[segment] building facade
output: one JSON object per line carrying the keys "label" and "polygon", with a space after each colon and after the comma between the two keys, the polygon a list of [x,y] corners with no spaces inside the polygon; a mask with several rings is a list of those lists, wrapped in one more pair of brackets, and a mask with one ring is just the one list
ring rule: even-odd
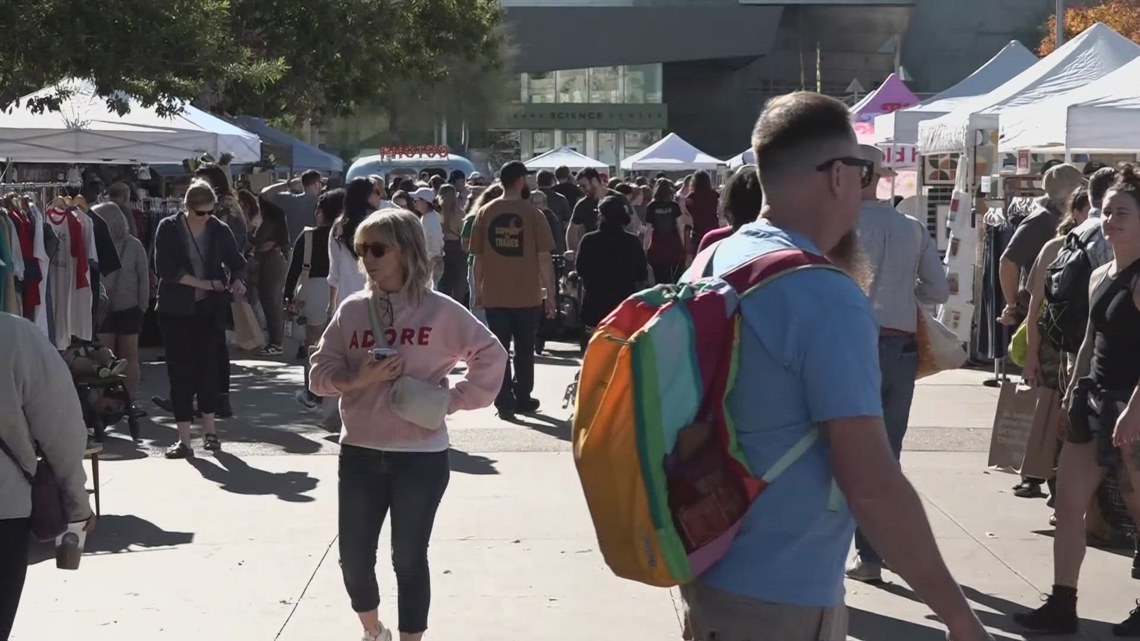
{"label": "building facade", "polygon": [[933,94],[968,75],[1012,38],[1032,39],[1053,0],[643,0],[503,0],[505,15],[517,53],[513,63],[519,78],[519,99],[496,126],[492,136],[497,154],[528,158],[563,144],[612,165],[673,131],[707,153],[727,159],[746,148],[757,113],[767,98],[802,88],[844,97],[854,81],[869,91],[903,66],[914,90]]}

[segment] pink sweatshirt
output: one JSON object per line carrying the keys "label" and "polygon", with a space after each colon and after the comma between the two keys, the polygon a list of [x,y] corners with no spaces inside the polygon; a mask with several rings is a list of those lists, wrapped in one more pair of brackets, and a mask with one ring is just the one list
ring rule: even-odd
{"label": "pink sweatshirt", "polygon": [[[449,297],[429,290],[419,305],[413,308],[405,296],[395,294],[390,297],[394,314],[393,327],[386,330],[380,347],[386,344],[396,350],[404,360],[403,374],[424,381],[444,381],[457,363],[463,360],[467,367],[466,377],[450,389],[449,415],[456,411],[482,408],[491,405],[499,392],[508,354],[492,333],[463,307]],[[334,376],[342,372],[356,372],[377,344],[372,332],[369,309],[371,292],[365,290],[348,297],[336,311],[311,358],[310,391],[324,397],[341,396],[339,406],[343,425],[340,443],[392,451],[444,451],[449,445],[446,427],[435,431],[402,420],[389,407],[388,394],[390,383],[342,395],[333,384]]]}

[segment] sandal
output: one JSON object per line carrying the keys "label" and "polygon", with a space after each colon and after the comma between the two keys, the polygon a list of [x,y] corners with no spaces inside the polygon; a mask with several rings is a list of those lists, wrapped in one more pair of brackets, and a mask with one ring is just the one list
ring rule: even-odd
{"label": "sandal", "polygon": [[220,441],[217,435],[212,433],[203,435],[203,448],[209,451],[217,451],[221,450],[221,446]]}

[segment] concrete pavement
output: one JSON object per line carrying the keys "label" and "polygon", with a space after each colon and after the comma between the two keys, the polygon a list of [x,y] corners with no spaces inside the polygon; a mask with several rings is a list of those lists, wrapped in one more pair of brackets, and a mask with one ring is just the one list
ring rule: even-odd
{"label": "concrete pavement", "polygon": [[[243,641],[357,639],[359,634],[340,581],[336,547],[336,443],[290,400],[300,373],[267,360],[238,361],[238,418],[225,422],[225,452],[189,461],[166,461],[156,456],[173,438],[173,427],[162,417],[146,421],[142,448],[118,440],[108,447],[116,459],[102,465],[103,518],[78,572],[60,571],[49,561],[32,567],[12,639],[209,639]],[[539,390],[546,418],[519,425],[503,424],[488,410],[459,417],[453,427],[452,479],[436,525],[431,554],[434,599],[429,639],[565,641],[585,637],[600,640],[679,639],[680,626],[675,593],[615,579],[601,560],[569,452],[561,396],[574,371],[568,359],[553,358],[538,367]],[[984,470],[996,390],[979,385],[987,374],[962,370],[920,383],[903,465],[924,499],[944,556],[998,639],[1022,639],[1007,614],[1035,604],[1051,583],[1050,538],[1044,501],[1013,498],[1011,476]],[[849,584],[852,639],[938,640],[945,637],[930,613],[897,578],[883,588]],[[1108,623],[1125,617],[1136,592],[1126,557],[1091,549],[1085,566],[1081,605],[1083,639],[1109,639]],[[385,620],[395,623],[394,579],[387,560],[385,532],[379,570]],[[161,389],[161,366],[147,366],[147,396]]]}

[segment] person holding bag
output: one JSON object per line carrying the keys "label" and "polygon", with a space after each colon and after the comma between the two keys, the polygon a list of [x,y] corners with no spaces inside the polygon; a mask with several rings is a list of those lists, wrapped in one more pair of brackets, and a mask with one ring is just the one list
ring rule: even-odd
{"label": "person holding bag", "polygon": [[[6,365],[0,372],[0,405],[8,410],[0,414],[0,639],[8,639],[23,589],[29,560],[29,537],[33,534],[39,539],[49,539],[61,533],[68,523],[85,522],[84,530],[92,531],[96,520],[89,503],[83,462],[87,441],[87,433],[79,400],[68,368],[46,336],[30,322],[15,315],[0,313],[0,360]],[[37,461],[37,448],[43,460]]]}
{"label": "person holding bag", "polygon": [[199,179],[191,184],[184,197],[185,212],[162,219],[156,230],[154,257],[155,269],[160,279],[156,305],[163,342],[170,385],[170,400],[178,431],[178,442],[166,449],[166,458],[183,459],[194,455],[190,442],[195,394],[203,417],[205,450],[219,450],[221,446],[217,434],[215,416],[219,410],[224,389],[219,362],[225,340],[222,320],[234,296],[243,297],[246,290],[242,279],[246,264],[229,227],[213,215],[218,200],[209,183]]}
{"label": "person holding bag", "polygon": [[[387,209],[369,215],[355,230],[352,247],[367,280],[365,289],[348,297],[336,310],[311,359],[310,390],[321,397],[339,397],[342,423],[339,469],[339,552],[345,587],[369,641],[391,641],[393,632],[378,620],[379,594],[375,569],[380,528],[392,508],[392,557],[397,583],[400,639],[418,640],[426,629],[430,602],[430,580],[427,551],[437,509],[450,479],[446,414],[490,406],[499,392],[507,358],[506,351],[490,331],[455,300],[431,289],[431,267],[419,218],[406,210]],[[447,376],[461,360],[468,366],[464,379],[448,389]]]}

